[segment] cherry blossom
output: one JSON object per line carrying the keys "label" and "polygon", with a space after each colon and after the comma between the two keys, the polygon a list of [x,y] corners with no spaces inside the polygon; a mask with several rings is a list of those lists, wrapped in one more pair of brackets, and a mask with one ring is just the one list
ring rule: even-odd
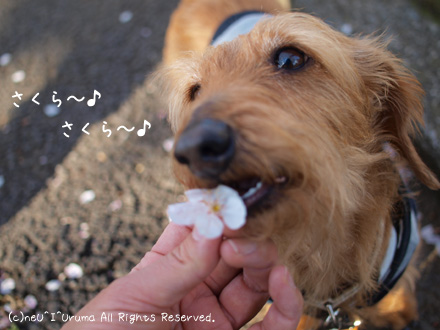
{"label": "cherry blossom", "polygon": [[185,194],[188,198],[188,202],[180,203],[169,205],[167,210],[170,220],[176,224],[189,226],[194,225],[202,236],[211,239],[221,236],[225,225],[230,229],[235,230],[239,229],[245,224],[247,212],[246,207],[242,199],[235,190],[224,185],[220,185],[214,189],[194,189],[186,191]]}

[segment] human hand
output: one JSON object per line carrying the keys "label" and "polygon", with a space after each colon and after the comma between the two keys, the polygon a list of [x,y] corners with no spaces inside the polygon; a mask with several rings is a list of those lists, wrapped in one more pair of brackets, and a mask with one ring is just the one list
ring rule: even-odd
{"label": "human hand", "polygon": [[300,318],[302,309],[302,297],[284,266],[279,266],[276,248],[271,241],[256,243],[244,238],[224,239],[220,238],[209,240],[199,235],[196,231],[170,223],[153,248],[144,257],[131,273],[115,281],[81,309],[63,329],[119,329],[123,328],[136,329],[238,329],[252,318],[261,308],[270,296],[274,302],[263,321],[252,326],[252,330],[265,329],[296,329]]}

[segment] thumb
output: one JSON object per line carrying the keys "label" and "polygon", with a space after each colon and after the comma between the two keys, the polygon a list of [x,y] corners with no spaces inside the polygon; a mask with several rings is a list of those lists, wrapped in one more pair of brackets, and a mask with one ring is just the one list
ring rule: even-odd
{"label": "thumb", "polygon": [[221,237],[214,239],[208,239],[202,236],[198,233],[195,227],[191,234],[187,236],[183,242],[166,255],[144,268],[130,274],[126,277],[135,287],[133,291],[135,301],[144,300],[153,305],[163,307],[169,307],[177,303],[195,287],[206,279],[215,268],[219,261],[219,249]]}

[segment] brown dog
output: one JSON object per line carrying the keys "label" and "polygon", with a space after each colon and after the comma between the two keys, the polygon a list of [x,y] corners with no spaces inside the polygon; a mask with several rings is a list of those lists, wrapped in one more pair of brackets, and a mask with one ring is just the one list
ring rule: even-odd
{"label": "brown dog", "polygon": [[[390,146],[398,153],[398,162],[405,162],[425,185],[438,190],[440,184],[418,155],[410,139],[416,125],[422,122],[422,91],[418,82],[386,48],[379,38],[348,38],[314,17],[300,12],[288,13],[287,1],[251,0],[182,0],[172,17],[167,33],[164,54],[165,68],[158,73],[164,81],[163,90],[170,106],[170,121],[176,136],[174,168],[178,179],[188,188],[214,187],[219,183],[234,187],[243,197],[249,214],[244,233],[256,239],[272,238],[277,245],[282,259],[289,267],[297,285],[303,292],[305,300],[305,313],[317,318],[304,317],[299,328],[316,328],[324,324],[320,317],[330,315],[325,326],[345,327],[360,319],[376,326],[388,326],[399,330],[418,316],[414,290],[416,274],[411,266],[401,275],[415,247],[414,233],[407,234],[414,227],[412,203],[399,195],[401,179],[384,146]],[[218,27],[232,15],[250,10],[263,11],[271,15],[262,16],[250,32],[214,46],[209,46]],[[345,326],[342,314],[352,321]],[[402,235],[409,239],[402,248]],[[339,316],[331,313],[340,308]]]}

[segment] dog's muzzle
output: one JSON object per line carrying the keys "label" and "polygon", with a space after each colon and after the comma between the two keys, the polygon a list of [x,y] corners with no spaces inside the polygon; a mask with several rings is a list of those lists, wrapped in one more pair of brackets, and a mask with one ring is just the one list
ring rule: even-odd
{"label": "dog's muzzle", "polygon": [[205,118],[191,121],[182,133],[175,145],[174,156],[178,162],[188,166],[192,173],[200,178],[218,180],[220,175],[227,169],[235,153],[235,149],[234,134],[232,129],[228,124],[216,119]]}

